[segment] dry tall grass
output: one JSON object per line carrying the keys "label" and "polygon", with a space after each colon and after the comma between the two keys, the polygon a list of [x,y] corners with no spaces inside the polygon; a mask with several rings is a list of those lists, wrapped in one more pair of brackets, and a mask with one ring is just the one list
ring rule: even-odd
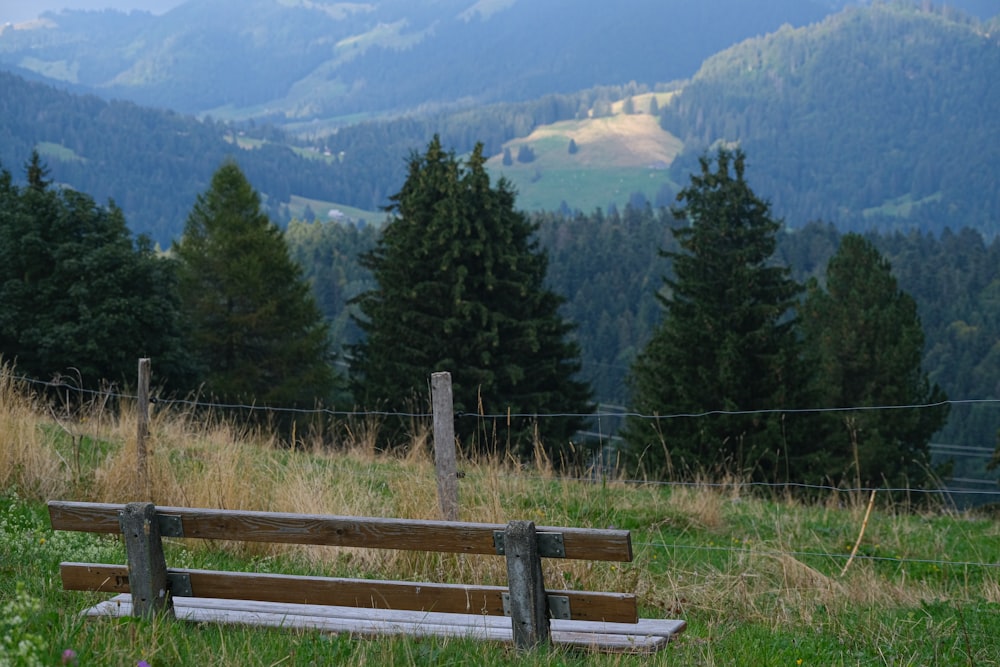
{"label": "dry tall grass", "polygon": [[[738,479],[710,487],[674,487],[670,491],[615,480],[581,481],[558,477],[542,456],[530,467],[500,455],[489,460],[461,460],[460,517],[463,521],[502,523],[512,519],[533,519],[538,525],[611,526],[623,516],[639,526],[633,533],[636,563],[621,565],[552,559],[546,562],[546,580],[554,587],[636,591],[643,603],[665,616],[737,617],[776,628],[813,621],[818,608],[827,615],[857,607],[916,605],[949,593],[932,583],[883,576],[871,562],[854,562],[844,577],[822,572],[795,554],[830,544],[817,530],[851,545],[865,514],[862,503],[816,505],[811,512],[789,511],[793,502],[780,499],[765,503],[744,497]],[[224,419],[208,419],[169,405],[154,412],[150,426],[148,490],[136,489],[136,407],[125,402],[111,415],[98,400],[68,416],[45,404],[5,368],[0,370],[0,486],[39,501],[53,498],[113,502],[145,499],[163,505],[430,519],[439,518],[435,473],[426,429],[416,428],[411,446],[402,452],[384,453],[374,447],[377,422],[348,423],[332,436],[339,445],[335,449],[316,439],[297,451],[283,448],[264,433]],[[372,573],[380,577],[495,584],[506,580],[502,558],[257,544],[222,545],[236,555],[254,557],[289,556],[322,573]],[[682,558],[666,567],[649,567],[651,560],[679,537],[693,534],[704,536],[724,535],[728,547],[738,546],[725,566],[713,566],[710,559]],[[868,525],[869,540],[889,550],[902,550],[912,543],[917,523],[899,520],[891,512],[881,513]],[[990,574],[969,596],[1000,602],[1000,581]],[[733,516],[739,513],[748,534],[732,537]],[[932,557],[946,546],[929,544],[926,555]],[[220,548],[192,541],[190,549]]]}

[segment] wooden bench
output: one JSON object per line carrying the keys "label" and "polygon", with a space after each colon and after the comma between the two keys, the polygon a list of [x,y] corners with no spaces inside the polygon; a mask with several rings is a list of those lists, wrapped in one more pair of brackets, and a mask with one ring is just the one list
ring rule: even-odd
{"label": "wooden bench", "polygon": [[[633,558],[629,531],[534,526],[532,522],[514,521],[506,525],[167,507],[156,508],[150,503],[113,504],[51,501],[48,505],[53,529],[124,535],[128,565],[63,562],[60,567],[64,589],[117,593],[116,597],[83,612],[89,615],[138,616],[165,613],[187,620],[317,629],[366,636],[392,634],[454,636],[513,642],[520,649],[551,643],[609,651],[652,652],[663,648],[671,637],[685,629],[685,621],[639,619],[635,594],[544,589],[541,557],[627,562]],[[508,587],[319,577],[166,568],[161,537],[174,537],[405,550],[425,552],[502,555],[507,559]]]}

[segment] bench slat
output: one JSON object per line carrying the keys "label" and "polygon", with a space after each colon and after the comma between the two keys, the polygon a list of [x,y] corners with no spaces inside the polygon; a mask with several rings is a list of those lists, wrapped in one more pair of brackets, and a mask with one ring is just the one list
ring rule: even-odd
{"label": "bench slat", "polygon": [[[175,609],[178,619],[197,622],[212,622],[344,632],[362,636],[406,634],[412,636],[436,636],[512,642],[512,628],[508,619],[470,614],[441,614],[430,612],[417,612],[357,609],[348,607],[278,604],[265,602],[239,601],[204,598],[175,598]],[[553,620],[551,637],[554,643],[598,650],[649,653],[662,649],[669,638],[685,630],[685,622],[676,620],[664,621],[641,619],[638,624],[591,623],[587,622]],[[131,601],[129,596],[121,595],[84,611],[86,615],[121,617],[131,615]]]}
{"label": "bench slat", "polygon": [[[390,581],[347,579],[270,574],[168,569],[169,574],[189,574],[193,597],[267,601],[281,603],[350,606],[385,609],[414,610],[504,616],[502,594],[508,589],[497,586],[476,586]],[[627,593],[547,590],[549,595],[562,595],[569,598],[571,616],[573,620],[635,623],[638,619],[636,595]],[[78,563],[60,563],[63,587],[68,590],[85,590],[118,593],[129,592],[127,566]]]}
{"label": "bench slat", "polygon": [[[495,524],[296,514],[272,512],[165,507],[157,507],[157,512],[181,517],[184,537],[223,540],[234,540],[315,545],[479,554],[496,554],[492,535],[507,528],[502,524]],[[536,532],[562,532],[566,558],[623,562],[632,561],[630,532],[625,530],[551,527],[537,526]],[[125,505],[117,504],[50,501],[48,505],[53,529],[103,533],[120,533],[118,517]]]}

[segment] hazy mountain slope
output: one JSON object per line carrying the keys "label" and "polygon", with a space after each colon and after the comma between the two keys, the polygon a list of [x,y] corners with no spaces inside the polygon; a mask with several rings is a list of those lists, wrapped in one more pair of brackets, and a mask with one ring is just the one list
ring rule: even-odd
{"label": "hazy mountain slope", "polygon": [[47,16],[43,26],[32,30],[5,29],[0,34],[0,66],[21,67],[55,79],[84,85],[102,94],[192,113],[212,111],[217,115],[287,117],[336,116],[413,108],[420,105],[524,99],[607,84],[666,81],[690,76],[704,58],[743,39],[772,30],[785,23],[801,25],[823,18],[830,9],[818,0],[554,0],[382,0],[366,3],[337,3],[318,0],[192,0],[163,15],[73,12]]}
{"label": "hazy mountain slope", "polygon": [[[1000,124],[995,121],[1000,77],[996,32],[975,22],[881,6],[847,12],[805,29],[786,28],[766,37],[751,39],[709,60],[678,96],[658,95],[664,132],[648,132],[648,119],[631,118],[628,142],[613,136],[624,128],[606,119],[586,120],[587,113],[639,90],[630,86],[543,97],[524,104],[466,108],[460,113],[422,114],[349,126],[322,140],[316,152],[295,154],[264,126],[246,130],[266,142],[243,142],[256,150],[239,151],[232,143],[236,129],[118,102],[110,104],[92,96],[74,96],[7,75],[0,76],[0,162],[17,174],[33,146],[41,146],[56,179],[103,200],[112,196],[123,208],[131,226],[165,243],[178,234],[196,193],[205,188],[211,173],[227,155],[235,155],[280,219],[289,214],[283,203],[310,200],[314,213],[323,214],[326,202],[376,211],[403,182],[406,155],[440,132],[444,144],[461,153],[483,140],[489,154],[498,155],[505,145],[535,144],[538,159],[504,171],[521,188],[520,206],[530,209],[581,208],[623,206],[637,190],[656,203],[668,203],[674,183],[683,183],[696,158],[716,141],[741,141],[749,154],[753,185],[793,227],[821,217],[844,228],[918,226],[928,230],[969,225],[991,235],[1000,230],[997,179]],[[632,148],[632,139],[654,140],[663,154]],[[593,140],[583,131],[604,125],[605,134]],[[567,152],[570,137],[578,143],[576,155]],[[669,173],[662,168],[682,148]],[[635,108],[648,115],[648,101]]]}
{"label": "hazy mountain slope", "polygon": [[664,127],[685,141],[686,153],[674,163],[678,174],[691,167],[696,156],[717,141],[740,142],[749,154],[754,185],[794,227],[822,217],[843,229],[918,225],[929,230],[969,225],[991,234],[1000,232],[1000,188],[996,187],[1000,162],[1000,38],[980,23],[933,13],[881,5],[866,9],[846,11],[803,30],[787,28],[767,37],[750,40],[711,58],[664,112]]}
{"label": "hazy mountain slope", "polygon": [[212,173],[227,159],[235,158],[255,187],[266,197],[269,209],[276,216],[294,194],[328,201],[330,193],[350,191],[356,184],[343,181],[348,171],[332,161],[304,158],[285,146],[261,142],[242,142],[254,149],[240,149],[236,132],[219,124],[203,122],[171,112],[142,107],[126,102],[108,102],[94,96],[75,95],[35,82],[30,82],[0,71],[0,165],[23,181],[22,166],[36,147],[50,168],[53,180],[93,196],[101,204],[112,198],[123,210],[130,228],[166,245],[180,232],[198,193],[207,189]]}

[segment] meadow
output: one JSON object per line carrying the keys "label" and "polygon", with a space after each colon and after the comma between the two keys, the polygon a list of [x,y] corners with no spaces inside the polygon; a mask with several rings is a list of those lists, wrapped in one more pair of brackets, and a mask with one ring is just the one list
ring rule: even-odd
{"label": "meadow", "polygon": [[[538,524],[630,528],[636,557],[631,564],[547,562],[545,576],[550,585],[638,592],[642,616],[686,619],[689,629],[656,656],[598,655],[555,648],[522,654],[507,645],[458,640],[392,638],[363,640],[321,633],[189,624],[165,620],[83,620],[78,612],[106,596],[60,590],[59,561],[124,562],[124,550],[118,538],[51,531],[44,504],[49,498],[123,503],[146,498],[158,504],[411,518],[438,518],[435,476],[426,424],[414,423],[408,447],[389,453],[377,449],[378,420],[362,416],[340,419],[293,450],[224,413],[206,414],[186,404],[159,404],[150,428],[149,493],[135,489],[135,406],[97,394],[72,410],[42,399],[5,368],[0,374],[0,665],[378,664],[603,665],[675,664],[722,665],[1000,665],[1000,524],[988,508],[961,513],[942,501],[876,493],[874,508],[865,524],[869,492],[813,488],[807,498],[784,488],[756,487],[734,480],[658,483],[556,469],[542,457],[528,466],[500,455],[488,460],[461,460],[460,519],[491,522],[530,518]],[[171,566],[502,584],[502,558],[256,544],[201,543],[170,540],[166,559]]]}
{"label": "meadow", "polygon": [[[522,145],[534,150],[535,160],[525,163],[515,161],[505,166],[501,154],[491,157],[487,165],[495,178],[505,177],[517,188],[519,209],[529,211],[555,211],[565,202],[582,211],[607,210],[613,202],[621,209],[633,193],[642,192],[650,202],[654,202],[660,189],[667,183],[675,192],[679,188],[671,181],[667,168],[683,149],[683,142],[660,127],[656,117],[647,113],[624,114],[621,102],[616,102],[608,116],[559,122],[535,128],[529,136],[506,142],[505,147],[516,157]],[[648,109],[653,93],[636,97],[636,109]],[[576,143],[577,151],[570,154],[568,149],[571,138]],[[669,98],[669,94],[658,94],[664,104]]]}

